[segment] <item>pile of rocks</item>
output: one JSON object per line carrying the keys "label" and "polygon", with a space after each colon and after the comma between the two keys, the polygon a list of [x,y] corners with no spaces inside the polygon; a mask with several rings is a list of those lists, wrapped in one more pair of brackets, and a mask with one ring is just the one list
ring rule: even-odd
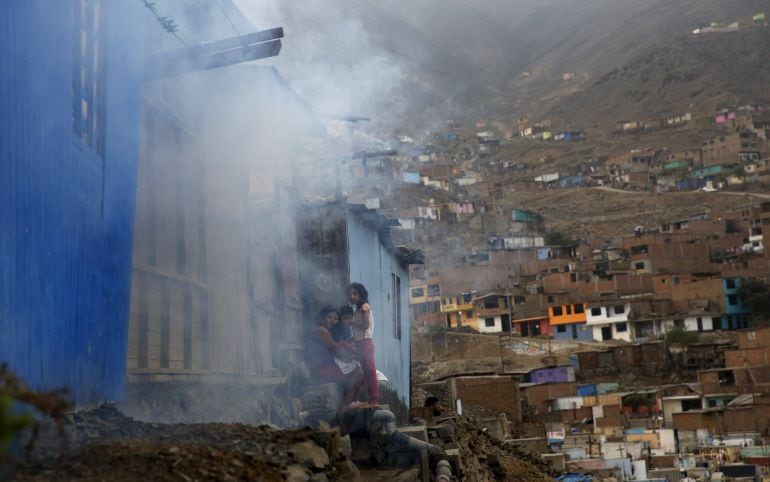
{"label": "pile of rocks", "polygon": [[16,468],[15,480],[152,480],[167,481],[218,480],[288,480],[297,482],[337,480],[350,481],[360,480],[359,472],[348,456],[337,429],[312,429],[282,430],[269,426],[254,426],[238,424],[148,424],[129,419],[110,407],[103,407],[95,410],[74,415],[65,426],[65,435],[68,445],[62,454],[62,441],[54,432],[44,433],[36,450]]}
{"label": "pile of rocks", "polygon": [[556,475],[551,466],[537,455],[520,449],[510,442],[504,442],[492,436],[478,421],[471,417],[450,417],[428,428],[429,441],[442,447],[452,458],[461,480],[474,482],[479,481],[499,480],[544,482],[553,480],[552,476]]}

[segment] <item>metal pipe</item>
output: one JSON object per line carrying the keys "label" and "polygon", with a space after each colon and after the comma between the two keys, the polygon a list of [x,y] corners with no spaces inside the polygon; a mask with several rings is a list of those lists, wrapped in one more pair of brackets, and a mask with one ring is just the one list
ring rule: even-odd
{"label": "metal pipe", "polygon": [[389,441],[406,449],[418,453],[425,450],[431,459],[437,460],[434,470],[434,480],[437,482],[450,482],[452,477],[452,472],[451,465],[443,449],[435,445],[420,440],[402,433],[397,430],[395,414],[387,410],[376,410],[371,419],[370,432],[374,432],[383,431],[388,437]]}
{"label": "metal pipe", "polygon": [[442,459],[437,462],[435,470],[435,475],[434,482],[450,482],[452,478],[453,474],[450,462],[446,459]]}

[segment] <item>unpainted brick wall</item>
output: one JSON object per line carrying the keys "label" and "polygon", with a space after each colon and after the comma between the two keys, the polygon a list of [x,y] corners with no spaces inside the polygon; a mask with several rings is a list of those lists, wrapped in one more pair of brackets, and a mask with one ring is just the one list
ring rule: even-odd
{"label": "unpainted brick wall", "polygon": [[443,360],[461,360],[500,357],[501,341],[499,337],[495,335],[470,334],[449,332],[435,336],[424,334],[414,334],[412,338],[412,360],[425,362]]}
{"label": "unpainted brick wall", "polygon": [[453,398],[462,400],[463,411],[472,411],[474,406],[500,413],[505,413],[511,423],[517,423],[521,421],[521,406],[518,382],[513,377],[459,377],[452,380]]}

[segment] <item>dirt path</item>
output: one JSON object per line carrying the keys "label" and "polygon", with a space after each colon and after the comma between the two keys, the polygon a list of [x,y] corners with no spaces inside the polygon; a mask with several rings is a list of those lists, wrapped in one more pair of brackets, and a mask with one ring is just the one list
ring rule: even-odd
{"label": "dirt path", "polygon": [[[593,189],[610,192],[626,194],[646,195],[655,195],[656,193],[645,191],[631,191],[614,188],[607,186],[594,186]],[[713,194],[737,196],[749,196],[761,199],[770,199],[770,194],[766,194],[746,192],[718,191]],[[696,193],[700,191],[682,191],[678,194]]]}

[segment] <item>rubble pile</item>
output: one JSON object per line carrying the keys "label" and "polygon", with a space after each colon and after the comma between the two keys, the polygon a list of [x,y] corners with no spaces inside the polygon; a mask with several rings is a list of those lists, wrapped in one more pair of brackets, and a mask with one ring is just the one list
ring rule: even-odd
{"label": "rubble pile", "polygon": [[428,428],[429,442],[441,447],[452,457],[461,480],[470,481],[485,481],[494,480],[546,482],[552,480],[552,476],[556,475],[551,466],[537,455],[520,449],[514,443],[502,441],[492,436],[478,421],[471,417],[453,417]]}
{"label": "rubble pile", "polygon": [[14,480],[148,480],[171,481],[214,480],[284,480],[295,481],[360,480],[359,472],[344,453],[338,431],[318,429],[281,430],[267,425],[253,426],[238,424],[149,424],[127,418],[111,407],[103,407],[73,415],[65,426],[66,445],[53,431],[45,432],[31,455],[18,466]]}
{"label": "rubble pile", "polygon": [[[389,474],[385,480],[420,481],[419,466],[386,472],[395,467],[369,466],[361,473],[352,460],[360,450],[348,437],[341,437],[337,428],[282,430],[268,425],[254,426],[239,424],[161,424],[140,422],[125,416],[110,405],[68,416],[63,440],[54,428],[44,429],[32,453],[18,465],[14,480],[155,480],[164,481],[229,480],[349,481],[366,480]],[[472,418],[449,417],[440,423],[422,430],[425,440],[445,450],[456,472],[457,480],[478,481],[504,480],[547,481],[553,473],[549,465],[538,457],[493,437]],[[415,432],[404,432],[415,437]]]}

